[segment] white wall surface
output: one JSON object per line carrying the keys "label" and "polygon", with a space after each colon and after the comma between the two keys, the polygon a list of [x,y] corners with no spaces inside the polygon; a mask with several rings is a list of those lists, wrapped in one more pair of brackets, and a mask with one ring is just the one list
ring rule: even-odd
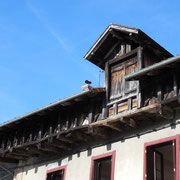
{"label": "white wall surface", "polygon": [[92,149],[92,153],[89,157],[88,151],[81,152],[79,155],[77,154],[72,155],[72,158],[68,157],[64,159],[53,162],[48,162],[45,164],[36,165],[35,167],[33,166],[24,167],[22,176],[22,180],[45,180],[47,170],[55,168],[60,166],[67,165],[66,180],[89,180],[90,173],[91,159],[92,156],[101,155],[105,153],[110,152],[116,150],[115,165],[115,171],[114,180],[143,180],[143,157],[144,143],[164,138],[180,134],[180,125],[177,125],[175,129],[168,128],[140,136],[140,138],[135,137],[135,138],[128,139],[123,142],[116,142],[111,145],[111,150],[107,150],[107,145],[103,146]]}

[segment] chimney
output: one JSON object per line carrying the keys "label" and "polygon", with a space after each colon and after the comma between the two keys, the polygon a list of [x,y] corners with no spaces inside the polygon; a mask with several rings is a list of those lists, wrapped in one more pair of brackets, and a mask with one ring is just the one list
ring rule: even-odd
{"label": "chimney", "polygon": [[94,88],[88,84],[85,85],[81,87],[82,91],[92,90],[90,89]]}

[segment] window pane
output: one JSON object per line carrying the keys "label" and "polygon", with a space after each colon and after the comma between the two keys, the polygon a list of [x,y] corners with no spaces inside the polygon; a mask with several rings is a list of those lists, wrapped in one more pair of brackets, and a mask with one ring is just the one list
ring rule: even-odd
{"label": "window pane", "polygon": [[63,180],[63,170],[59,170],[61,171],[51,172],[53,173],[48,173],[47,178],[47,180]]}

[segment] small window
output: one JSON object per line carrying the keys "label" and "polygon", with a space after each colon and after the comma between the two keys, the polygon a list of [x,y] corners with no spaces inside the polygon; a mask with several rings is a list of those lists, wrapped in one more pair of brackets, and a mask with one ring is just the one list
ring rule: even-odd
{"label": "small window", "polygon": [[178,142],[179,136],[174,136],[176,137],[173,137],[145,144],[145,161],[144,159],[145,165],[144,163],[145,169],[144,176],[144,180],[177,180],[178,178],[179,170],[177,164],[179,164],[179,157],[178,159],[179,154],[179,150],[178,146],[179,144]]}
{"label": "small window", "polygon": [[113,180],[114,178],[114,168],[115,154],[115,150],[114,152],[108,153],[104,155],[93,157],[92,160],[91,169],[90,180]]}
{"label": "small window", "polygon": [[47,175],[47,179],[45,180],[65,180],[65,174],[66,166],[61,167],[50,170],[48,170]]}

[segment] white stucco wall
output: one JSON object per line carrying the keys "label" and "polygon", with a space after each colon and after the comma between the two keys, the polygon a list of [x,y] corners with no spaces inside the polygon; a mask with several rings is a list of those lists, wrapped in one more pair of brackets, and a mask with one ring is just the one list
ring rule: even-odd
{"label": "white stucco wall", "polygon": [[111,145],[111,150],[108,151],[106,145],[92,149],[92,154],[88,157],[88,151],[81,152],[79,156],[76,154],[72,155],[72,158],[68,157],[64,159],[53,162],[49,162],[45,164],[41,164],[33,166],[24,167],[22,175],[22,180],[45,180],[47,170],[55,168],[60,166],[67,165],[66,180],[89,180],[90,173],[91,159],[92,156],[100,155],[109,152],[116,150],[115,165],[115,171],[114,180],[143,180],[143,157],[144,143],[164,138],[180,134],[180,125],[177,125],[175,129],[168,128],[140,136],[140,138],[135,137],[135,138],[128,139],[123,142],[116,142]]}

